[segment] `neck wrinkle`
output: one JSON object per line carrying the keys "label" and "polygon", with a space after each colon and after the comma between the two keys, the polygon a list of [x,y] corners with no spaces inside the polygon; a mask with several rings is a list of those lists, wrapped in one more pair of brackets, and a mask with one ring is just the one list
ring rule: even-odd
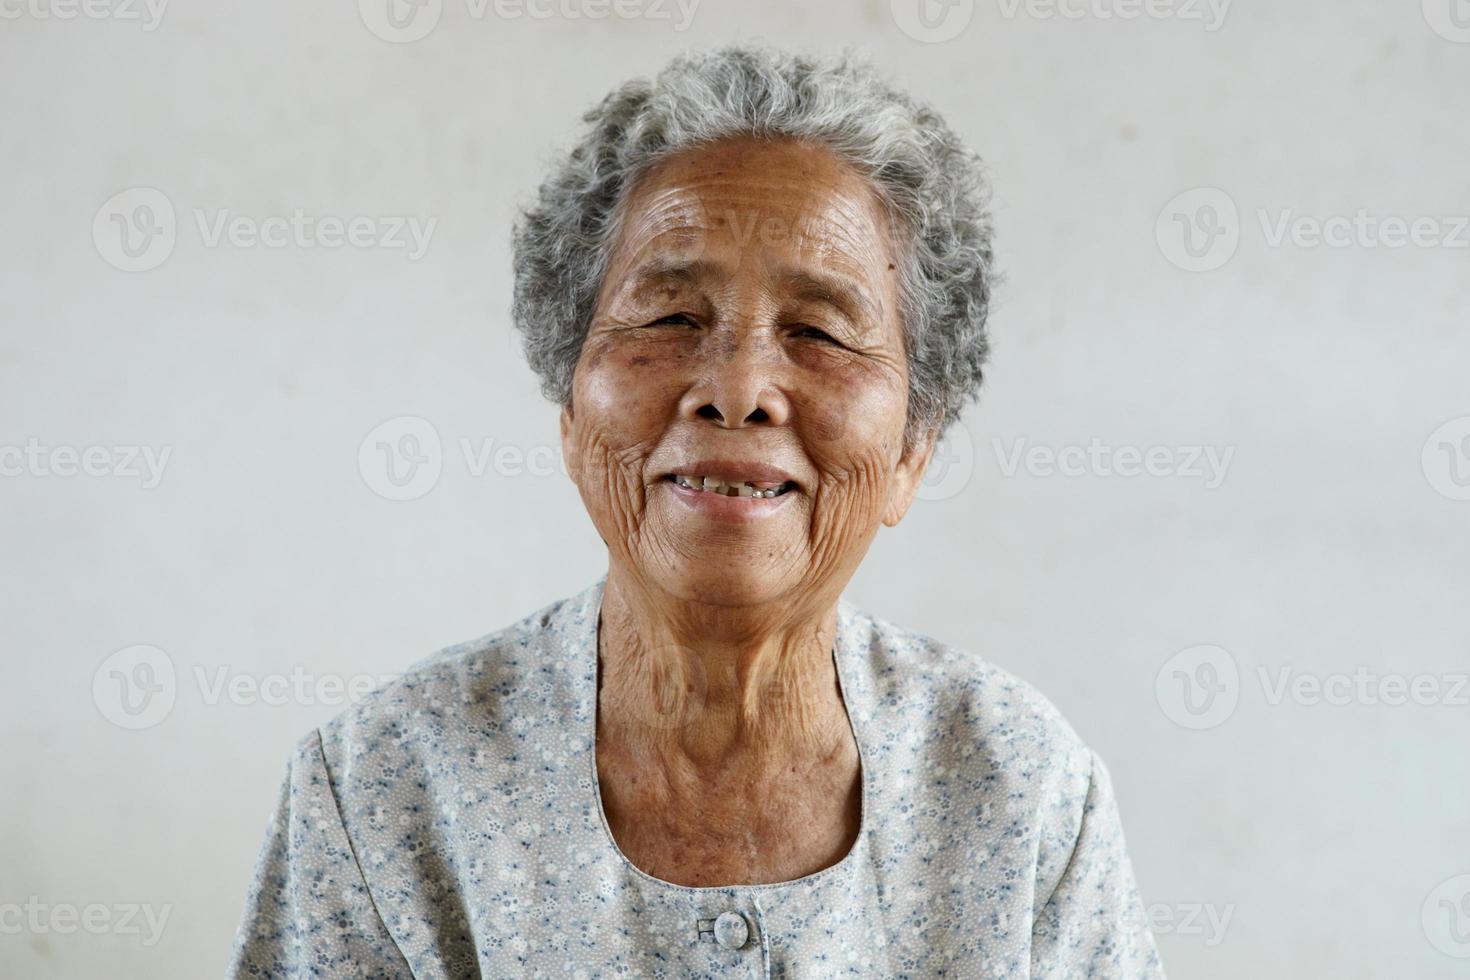
{"label": "neck wrinkle", "polygon": [[733,764],[767,760],[785,765],[816,764],[834,759],[851,744],[852,736],[834,665],[838,596],[777,608],[733,609],[691,604],[654,594],[609,572],[598,627],[598,738],[636,755],[714,772]]}

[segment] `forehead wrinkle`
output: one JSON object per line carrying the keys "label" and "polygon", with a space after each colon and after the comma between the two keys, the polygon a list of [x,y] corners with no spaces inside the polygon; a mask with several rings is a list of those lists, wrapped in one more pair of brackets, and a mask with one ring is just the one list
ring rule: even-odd
{"label": "forehead wrinkle", "polygon": [[808,291],[813,298],[830,302],[851,316],[859,312],[875,320],[881,319],[882,278],[892,259],[888,233],[882,226],[873,224],[874,214],[860,202],[843,195],[824,206],[808,211],[793,240],[793,263],[781,270],[783,280],[795,289]]}
{"label": "forehead wrinkle", "polygon": [[[769,289],[830,306],[853,325],[882,323],[885,319],[884,270],[890,266],[892,245],[881,199],[862,177],[846,170],[795,191],[784,179],[741,173],[742,168],[722,166],[723,160],[694,175],[684,173],[686,166],[655,170],[624,201],[620,238],[625,260],[617,294],[642,299],[655,291],[729,286],[734,272],[711,258],[730,250],[737,267],[756,257]],[[786,232],[759,247],[773,220],[785,226]]]}
{"label": "forehead wrinkle", "polygon": [[[611,268],[621,267],[630,270],[618,277],[625,283],[632,278],[632,269],[651,261],[644,257],[652,250],[667,249],[671,254],[698,247],[700,237],[704,234],[707,217],[700,202],[679,186],[665,187],[640,183],[619,203],[613,226],[614,232],[610,245]],[[658,256],[654,260],[674,265],[674,259]]]}

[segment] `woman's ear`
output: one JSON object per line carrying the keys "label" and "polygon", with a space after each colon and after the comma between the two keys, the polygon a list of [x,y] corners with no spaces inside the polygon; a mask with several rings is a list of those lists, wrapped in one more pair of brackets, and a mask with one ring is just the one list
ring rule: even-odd
{"label": "woman's ear", "polygon": [[889,498],[882,520],[884,526],[893,527],[898,525],[911,505],[932,456],[943,418],[937,419],[920,434],[907,440],[891,483]]}
{"label": "woman's ear", "polygon": [[573,482],[580,486],[580,472],[578,454],[574,449],[573,428],[574,422],[570,398],[562,407],[559,416],[559,427],[563,461],[567,471]]}

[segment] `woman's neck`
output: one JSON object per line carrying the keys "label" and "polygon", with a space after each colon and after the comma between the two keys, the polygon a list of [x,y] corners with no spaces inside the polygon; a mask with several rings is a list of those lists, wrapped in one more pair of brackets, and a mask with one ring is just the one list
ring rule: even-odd
{"label": "woman's neck", "polygon": [[836,620],[836,595],[751,606],[728,607],[686,602],[612,567],[605,586],[599,629],[598,734],[627,753],[684,761],[716,771],[736,762],[778,758],[786,762],[831,758],[852,740],[833,660]]}

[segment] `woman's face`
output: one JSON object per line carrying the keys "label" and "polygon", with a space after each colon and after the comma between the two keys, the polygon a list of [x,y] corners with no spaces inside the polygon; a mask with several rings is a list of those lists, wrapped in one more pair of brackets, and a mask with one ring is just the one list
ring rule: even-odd
{"label": "woman's face", "polygon": [[860,561],[880,523],[895,524],[907,509],[932,448],[932,437],[905,449],[907,374],[898,298],[895,252],[883,207],[866,181],[826,148],[789,141],[731,140],[663,160],[630,191],[592,322],[575,372],[571,405],[562,415],[563,449],[587,507],[616,564],[646,584],[689,601],[738,606],[781,598],[834,598]]}

